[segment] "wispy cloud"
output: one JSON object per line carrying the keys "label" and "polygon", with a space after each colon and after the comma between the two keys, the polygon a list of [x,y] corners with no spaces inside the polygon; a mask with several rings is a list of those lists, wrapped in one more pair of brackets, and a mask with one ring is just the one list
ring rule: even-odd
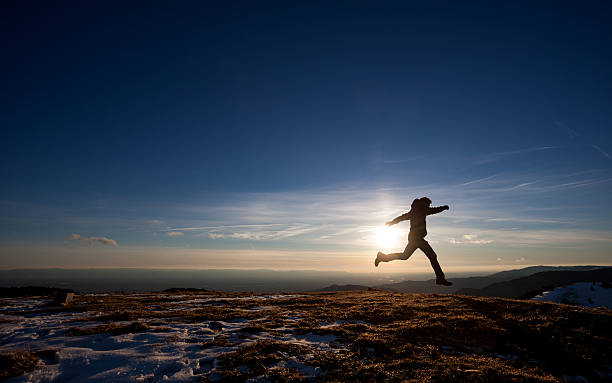
{"label": "wispy cloud", "polygon": [[[475,245],[508,246],[515,249],[522,246],[566,246],[595,237],[600,239],[610,235],[604,231],[600,235],[580,227],[588,224],[573,210],[568,210],[566,205],[556,205],[551,201],[543,205],[542,199],[517,197],[516,193],[553,192],[574,186],[558,182],[568,175],[545,175],[536,181],[523,180],[524,176],[516,175],[483,177],[465,189],[459,189],[455,186],[436,186],[339,189],[268,193],[245,193],[230,195],[227,203],[194,206],[185,211],[186,215],[211,217],[213,224],[203,220],[184,221],[184,225],[177,225],[164,230],[195,233],[194,238],[223,239],[231,241],[240,249],[247,245],[244,241],[257,241],[275,247],[282,246],[305,249],[324,247],[338,249],[372,249],[378,246],[373,229],[394,217],[409,210],[412,198],[424,195],[430,196],[435,203],[451,205],[451,210],[431,217],[428,221],[430,240],[461,245]],[[397,226],[404,236],[408,233],[409,227],[408,223]],[[590,179],[582,183],[602,182]],[[282,245],[271,243],[284,240]],[[549,210],[535,210],[544,207]]]}
{"label": "wispy cloud", "polygon": [[473,180],[459,184],[459,186],[465,186],[477,184],[481,183],[488,180],[489,180],[496,176],[495,175],[491,175],[491,176],[486,177]]}
{"label": "wispy cloud", "polygon": [[[494,193],[523,192],[538,193],[546,193],[566,189],[570,189],[588,187],[607,182],[612,180],[607,171],[595,169],[569,174],[565,173],[557,174],[553,173],[545,174],[541,174],[529,172],[522,174],[513,174],[486,177],[460,184],[457,186],[471,186],[464,191],[474,195],[481,194],[485,196]],[[598,172],[600,176],[595,176]]]}
{"label": "wispy cloud", "polygon": [[[569,247],[580,247],[586,244],[592,245],[597,244],[608,246],[612,241],[612,237],[609,232],[603,231],[593,231],[581,229],[566,229],[562,228],[546,229],[508,228],[501,229],[481,228],[483,238],[479,237],[467,237],[448,236],[448,243],[461,244],[470,243],[479,244],[494,243],[497,248],[536,247],[541,248],[546,247],[550,248]],[[447,235],[460,229],[449,226],[444,226],[439,228],[439,232],[436,237]]]}
{"label": "wispy cloud", "polygon": [[[296,225],[280,225],[273,225],[274,229],[271,229],[272,226],[266,225],[252,225],[252,230],[243,230],[239,232],[232,232],[224,233],[212,232],[208,233],[208,237],[212,239],[228,238],[256,240],[279,240],[297,236],[321,229],[313,226],[300,224]],[[240,226],[245,228],[245,225]]]}
{"label": "wispy cloud", "polygon": [[[412,198],[429,195],[435,205],[449,204],[451,210],[428,218],[429,239],[439,253],[449,256],[470,253],[477,254],[487,252],[492,263],[498,256],[511,263],[522,255],[537,263],[541,258],[526,254],[532,250],[553,252],[606,247],[612,242],[612,228],[603,211],[591,203],[567,194],[580,187],[607,187],[611,175],[608,169],[583,171],[538,173],[537,169],[519,171],[506,171],[482,177],[465,177],[462,184],[455,178],[446,183],[430,184],[336,187],[280,192],[245,193],[226,193],[215,196],[213,204],[210,198],[177,205],[167,205],[154,208],[136,205],[128,208],[144,213],[121,223],[103,219],[98,222],[68,218],[72,230],[103,233],[104,227],[113,227],[114,233],[121,229],[123,237],[130,236],[130,245],[151,242],[153,233],[178,244],[196,248],[221,248],[238,250],[259,249],[316,250],[376,253],[382,245],[374,230],[392,218],[409,210]],[[103,244],[114,246],[111,239],[102,236],[74,240],[104,249]],[[404,247],[410,224],[406,222],[395,227],[402,233],[398,250]],[[567,203],[580,203],[580,207],[570,207]]]}
{"label": "wispy cloud", "polygon": [[597,145],[594,144],[590,145],[602,155],[607,158],[610,159],[612,158],[610,154]]}
{"label": "wispy cloud", "polygon": [[352,225],[348,225],[348,227],[340,230],[333,231],[333,232],[329,231],[325,232],[327,233],[318,237],[319,240],[328,239],[349,234],[360,233],[366,231],[373,231],[374,229],[375,228],[367,229],[362,228],[364,227]]}
{"label": "wispy cloud", "polygon": [[73,233],[69,238],[70,240],[89,244],[90,247],[92,247],[96,244],[115,246],[119,246],[115,240],[105,237],[85,237],[75,233]]}
{"label": "wispy cloud", "polygon": [[149,227],[148,229],[151,230],[151,229],[156,232],[161,231],[170,231],[168,224],[165,221],[157,219],[147,220],[146,222]]}
{"label": "wispy cloud", "polygon": [[593,143],[593,139],[588,137],[584,136],[575,130],[568,127],[564,124],[560,122],[556,121],[555,124],[560,128],[565,130],[570,140],[574,141],[574,140],[582,145],[590,146],[592,148],[604,157],[608,159],[612,159],[612,156],[605,150],[598,145]]}
{"label": "wispy cloud", "polygon": [[512,156],[538,152],[547,151],[562,148],[559,146],[541,146],[537,147],[526,148],[508,151],[498,152],[491,153],[480,159],[475,162],[478,164],[483,164],[492,162],[496,161]]}
{"label": "wispy cloud", "polygon": [[492,240],[488,240],[478,239],[478,235],[474,234],[467,234],[462,237],[466,240],[470,242],[468,243],[479,244],[485,244],[493,242]]}
{"label": "wispy cloud", "polygon": [[596,178],[584,179],[570,182],[556,183],[544,184],[537,187],[532,188],[533,191],[545,192],[549,192],[562,189],[569,189],[589,187],[599,184],[611,181],[612,179],[611,177],[604,177],[600,178]]}
{"label": "wispy cloud", "polygon": [[525,182],[505,189],[505,191],[512,191],[525,188],[536,183],[536,181],[531,181],[533,182]]}
{"label": "wispy cloud", "polygon": [[225,229],[246,228],[254,228],[265,227],[282,226],[282,224],[276,223],[271,224],[247,224],[225,225],[199,226],[187,227],[180,227],[168,228],[162,231],[178,231],[176,230],[185,231],[194,231],[217,230]]}
{"label": "wispy cloud", "polygon": [[479,245],[488,244],[493,242],[493,240],[487,239],[480,239],[479,240],[478,235],[474,234],[464,234],[461,239],[451,238],[449,238],[448,242],[452,244],[474,244]]}
{"label": "wispy cloud", "polygon": [[566,132],[568,137],[573,140],[574,139],[581,136],[582,135],[578,132],[568,127],[563,123],[559,121],[555,121],[554,124],[558,127]]}
{"label": "wispy cloud", "polygon": [[303,224],[301,225],[297,225],[285,228],[285,229],[274,232],[269,235],[269,238],[274,239],[280,239],[292,237],[308,233],[318,229],[310,225]]}

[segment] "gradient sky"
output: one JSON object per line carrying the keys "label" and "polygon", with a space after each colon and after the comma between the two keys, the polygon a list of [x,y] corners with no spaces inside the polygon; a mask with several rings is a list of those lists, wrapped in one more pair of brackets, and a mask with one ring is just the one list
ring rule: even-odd
{"label": "gradient sky", "polygon": [[16,2],[2,2],[0,15],[1,59],[0,212],[0,268],[41,267],[126,267],[320,269],[384,272],[429,269],[427,259],[419,251],[408,261],[372,266],[377,250],[402,250],[410,224],[402,223],[385,232],[381,224],[408,210],[412,199],[428,195],[435,205],[450,204],[450,210],[428,218],[429,239],[446,270],[504,269],[537,264],[612,264],[612,7],[609,2],[574,1],[458,2],[314,2],[223,1],[215,2]]}

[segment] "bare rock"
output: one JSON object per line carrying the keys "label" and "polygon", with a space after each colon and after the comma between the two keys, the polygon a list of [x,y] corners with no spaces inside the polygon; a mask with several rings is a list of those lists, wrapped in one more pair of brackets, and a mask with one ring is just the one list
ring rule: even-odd
{"label": "bare rock", "polygon": [[73,293],[59,292],[61,293],[57,293],[54,297],[53,305],[60,306],[62,306],[70,304],[74,300],[75,294]]}

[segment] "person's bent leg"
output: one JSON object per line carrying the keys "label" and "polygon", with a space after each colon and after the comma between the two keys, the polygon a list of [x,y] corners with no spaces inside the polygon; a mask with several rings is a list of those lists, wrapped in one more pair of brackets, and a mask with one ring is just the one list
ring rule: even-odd
{"label": "person's bent leg", "polygon": [[394,260],[406,260],[413,254],[417,247],[413,242],[409,242],[404,251],[400,253],[393,253],[387,254],[379,252],[376,259],[376,266],[380,262],[388,262]]}
{"label": "person's bent leg", "polygon": [[414,241],[410,241],[409,239],[409,242],[406,247],[403,253],[399,253],[403,255],[399,259],[405,260],[409,259],[411,255],[415,252],[418,247],[418,243],[417,245]]}
{"label": "person's bent leg", "polygon": [[437,259],[437,255],[433,249],[427,241],[423,240],[419,245],[419,247],[426,255],[428,257],[436,275],[436,280],[438,284],[450,285],[453,284],[447,281],[439,263]]}

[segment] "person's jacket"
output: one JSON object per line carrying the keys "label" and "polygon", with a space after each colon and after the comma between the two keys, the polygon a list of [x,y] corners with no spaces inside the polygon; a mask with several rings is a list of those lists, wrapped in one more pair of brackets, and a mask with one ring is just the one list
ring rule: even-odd
{"label": "person's jacket", "polygon": [[427,235],[426,224],[426,216],[429,215],[439,213],[445,210],[445,206],[440,206],[438,207],[413,207],[409,212],[402,215],[392,220],[390,224],[395,224],[405,220],[410,220],[410,227],[409,238],[423,238]]}

